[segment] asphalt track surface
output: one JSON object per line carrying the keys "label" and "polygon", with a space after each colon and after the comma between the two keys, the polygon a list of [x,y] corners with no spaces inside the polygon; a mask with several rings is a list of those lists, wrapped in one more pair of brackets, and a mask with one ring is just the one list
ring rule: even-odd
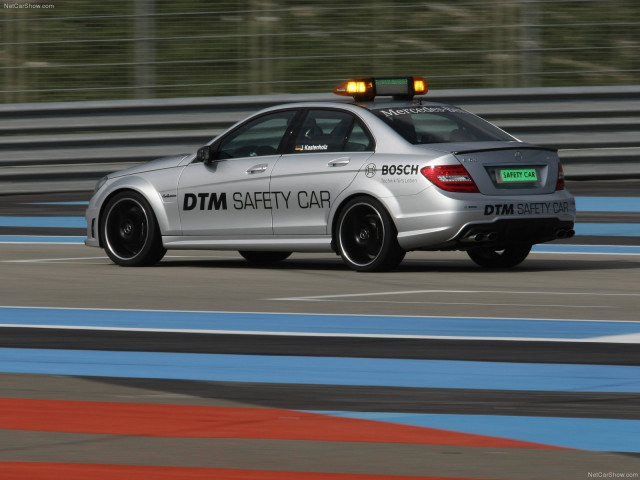
{"label": "asphalt track surface", "polygon": [[[461,252],[412,252],[395,272],[362,275],[346,269],[337,256],[298,253],[276,268],[253,268],[234,252],[170,252],[157,267],[117,268],[102,251],[78,244],[36,239],[84,236],[82,228],[41,220],[81,217],[88,193],[0,197],[0,273],[0,478],[136,478],[377,479],[390,478],[509,479],[638,478],[640,470],[640,237],[623,228],[612,236],[584,235],[534,253],[516,270],[482,271]],[[582,197],[616,198],[616,208],[578,213],[583,225],[638,227],[640,212],[635,210],[640,181],[571,183],[571,192]]]}

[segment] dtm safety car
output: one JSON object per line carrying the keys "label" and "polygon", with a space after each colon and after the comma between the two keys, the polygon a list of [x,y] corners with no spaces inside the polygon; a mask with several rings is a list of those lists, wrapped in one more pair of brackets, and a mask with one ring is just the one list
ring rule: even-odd
{"label": "dtm safety car", "polygon": [[86,212],[88,246],[102,247],[114,263],[125,266],[151,265],[160,261],[168,249],[213,249],[238,250],[244,258],[259,265],[284,261],[292,252],[336,252],[348,267],[358,271],[378,271],[396,268],[407,252],[417,250],[464,250],[480,267],[513,267],[525,260],[533,244],[574,236],[575,201],[565,188],[563,171],[556,150],[524,143],[494,125],[459,107],[426,101],[427,85],[424,77],[395,78],[362,78],[345,81],[334,89],[334,94],[354,97],[352,101],[293,103],[267,108],[234,125],[194,153],[157,160],[110,174],[99,181]]}

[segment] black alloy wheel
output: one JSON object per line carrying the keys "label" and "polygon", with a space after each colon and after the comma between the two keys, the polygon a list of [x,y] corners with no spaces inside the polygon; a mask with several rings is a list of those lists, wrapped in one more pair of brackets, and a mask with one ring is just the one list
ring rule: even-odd
{"label": "black alloy wheel", "polygon": [[348,202],[340,213],[337,224],[336,244],[343,261],[352,269],[362,272],[385,271],[395,267],[404,259],[405,252],[398,244],[395,226],[389,215],[381,204],[375,199],[368,197],[357,197]]}
{"label": "black alloy wheel", "polygon": [[126,266],[146,266],[155,264],[167,253],[162,244],[160,233],[156,218],[151,207],[144,197],[136,192],[127,191],[116,194],[107,204],[101,219],[102,244],[107,254],[115,264]]}
{"label": "black alloy wheel", "polygon": [[468,256],[479,266],[487,268],[511,268],[523,262],[528,255],[532,247],[532,244],[518,244],[509,246],[501,250],[497,250],[487,247],[475,248],[467,251]]}

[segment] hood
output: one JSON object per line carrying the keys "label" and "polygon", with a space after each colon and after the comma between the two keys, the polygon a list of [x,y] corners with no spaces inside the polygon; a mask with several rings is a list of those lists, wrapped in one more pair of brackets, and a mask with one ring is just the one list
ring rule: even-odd
{"label": "hood", "polygon": [[180,155],[165,157],[147,162],[136,166],[114,172],[108,175],[109,178],[114,178],[128,175],[141,173],[155,170],[159,170],[171,168],[179,166],[185,158],[191,156],[191,154],[180,154]]}

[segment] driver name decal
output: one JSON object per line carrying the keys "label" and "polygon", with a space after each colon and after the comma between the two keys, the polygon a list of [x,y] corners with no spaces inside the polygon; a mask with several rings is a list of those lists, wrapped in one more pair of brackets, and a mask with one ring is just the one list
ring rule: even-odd
{"label": "driver name decal", "polygon": [[326,144],[323,144],[319,145],[299,145],[295,146],[295,151],[299,152],[300,151],[324,151],[328,150],[328,145]]}

